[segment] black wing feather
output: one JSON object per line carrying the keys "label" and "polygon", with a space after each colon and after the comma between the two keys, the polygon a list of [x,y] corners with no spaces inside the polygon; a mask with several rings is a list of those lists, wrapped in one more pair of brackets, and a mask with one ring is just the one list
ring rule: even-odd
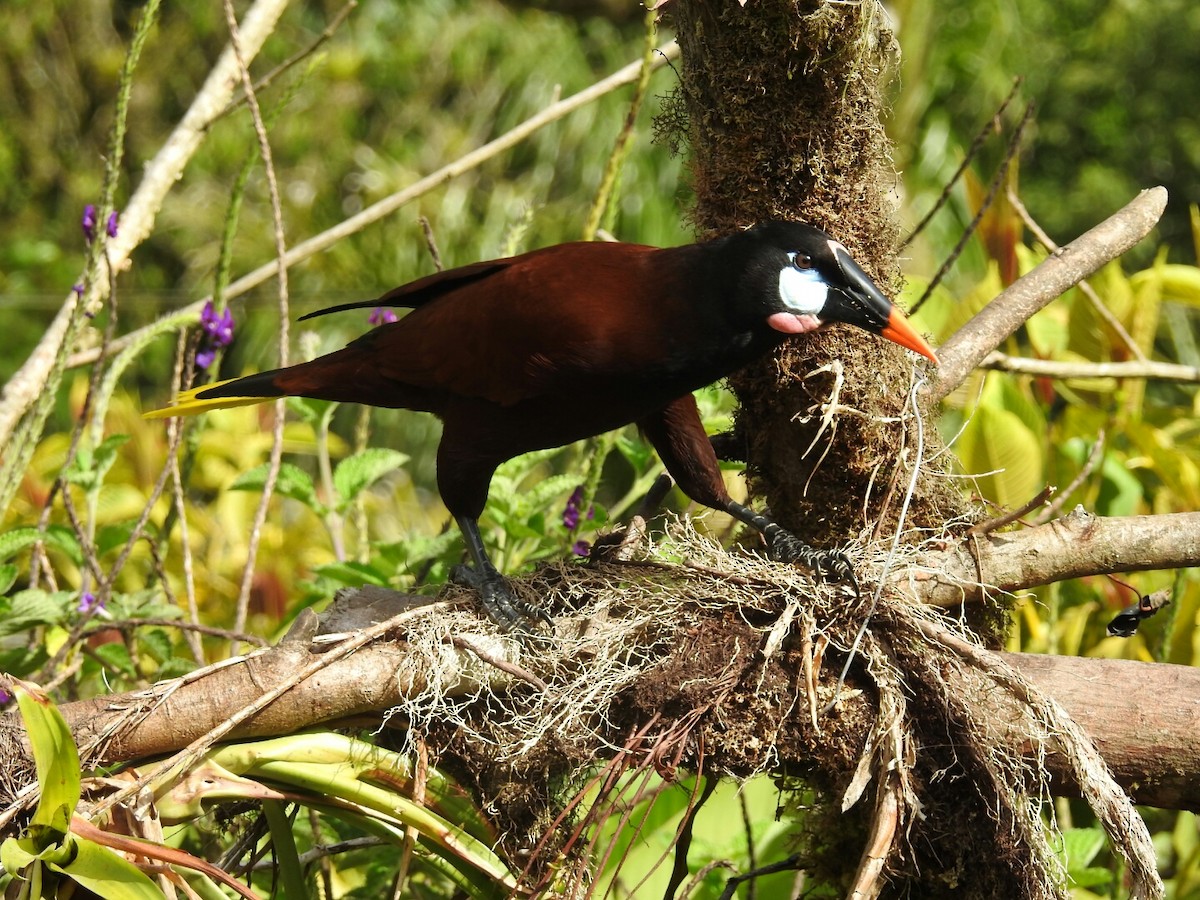
{"label": "black wing feather", "polygon": [[346,303],[311,312],[301,317],[300,321],[348,310],[386,306],[416,308],[464,286],[481,280],[507,267],[512,261],[507,259],[477,263],[433,274],[395,288],[376,299]]}

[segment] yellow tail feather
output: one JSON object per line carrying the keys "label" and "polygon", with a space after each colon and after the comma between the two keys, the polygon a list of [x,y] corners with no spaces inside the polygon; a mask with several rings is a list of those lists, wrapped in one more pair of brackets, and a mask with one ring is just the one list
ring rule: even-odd
{"label": "yellow tail feather", "polygon": [[144,419],[155,419],[196,415],[214,409],[237,407],[264,403],[279,398],[271,397],[227,397],[204,399],[197,399],[197,394],[238,379],[229,379],[225,381],[208,384],[179,393],[170,406],[142,413]]}

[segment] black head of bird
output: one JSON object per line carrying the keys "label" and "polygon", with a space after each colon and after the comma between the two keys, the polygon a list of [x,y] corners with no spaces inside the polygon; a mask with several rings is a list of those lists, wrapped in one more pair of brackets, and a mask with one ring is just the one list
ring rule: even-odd
{"label": "black head of bird", "polygon": [[834,323],[847,323],[881,336],[938,362],[931,349],[855,260],[845,246],[821,230],[802,223],[772,221],[712,242],[726,257],[743,260],[744,269],[738,276],[742,292],[762,305],[754,310],[770,328],[784,334],[804,334]]}
{"label": "black head of bird", "polygon": [[427,411],[440,417],[444,426],[438,453],[438,484],[442,499],[462,530],[473,569],[462,567],[457,579],[477,588],[487,613],[504,628],[541,614],[521,604],[485,552],[478,525],[494,470],[503,462],[528,451],[562,445],[635,422],[658,451],[669,473],[692,500],[725,511],[763,533],[774,556],[801,562],[825,576],[854,577],[845,558],[804,545],[776,523],[730,499],[691,392],[737,370],[788,338],[837,322],[856,325],[936,361],[935,354],[840,244],[821,230],[798,223],[770,222],[712,241],[666,249],[620,243],[571,243],[437,273],[398,287],[378,299],[330,308],[311,315],[383,305],[413,308],[407,316],[369,331],[346,347],[305,363],[195,389],[150,416],[184,415],[290,395]]}

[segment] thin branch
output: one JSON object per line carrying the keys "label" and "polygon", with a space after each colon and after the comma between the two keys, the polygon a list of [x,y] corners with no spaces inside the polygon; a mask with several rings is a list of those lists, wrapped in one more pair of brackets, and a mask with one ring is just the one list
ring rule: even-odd
{"label": "thin branch", "polygon": [[[572,112],[634,81],[640,76],[641,63],[639,59],[576,94],[552,104],[503,135],[469,153],[411,185],[386,197],[333,227],[293,246],[284,257],[284,265],[292,266],[332,246],[342,239],[360,231],[400,208],[518,144],[539,130]],[[225,295],[229,299],[239,297],[275,275],[280,261],[273,259],[229,285]],[[672,42],[658,50],[653,64],[656,69],[679,56],[678,45]],[[81,351],[68,358],[68,366],[87,365],[96,359],[95,351]],[[112,351],[117,352],[153,326],[147,326],[113,341]],[[197,316],[211,296],[203,298],[175,313]]]}
{"label": "thin branch", "polygon": [[1200,368],[1184,365],[1144,360],[1119,362],[1080,362],[1010,356],[994,350],[980,364],[981,368],[1062,380],[1107,378],[1120,379],[1135,379],[1189,383],[1200,383]]}
{"label": "thin branch", "polygon": [[924,553],[918,565],[900,574],[891,582],[896,588],[918,600],[942,607],[980,600],[988,588],[1011,592],[1074,578],[1131,571],[1170,569],[1200,565],[1200,511],[1147,516],[1097,517],[1078,507],[1073,512],[1048,524],[1010,532],[975,537],[948,548]]}
{"label": "thin branch", "polygon": [[1133,246],[1148,234],[1162,215],[1167,199],[1166,188],[1156,187],[1142,192],[1124,208],[1045,260],[1002,292],[939,348],[940,365],[937,379],[929,389],[930,399],[939,401],[960,385],[985,358],[1033,315],[1072,286]]}
{"label": "thin branch", "polygon": [[[289,347],[289,318],[287,249],[283,226],[281,201],[268,134],[241,46],[240,31],[231,0],[224,0],[224,8],[230,34],[230,43],[237,60],[244,93],[249,106],[267,181],[271,206],[277,267],[279,320],[278,355],[280,368],[288,365]],[[272,446],[267,474],[249,535],[247,557],[240,582],[234,629],[238,632],[245,631],[258,548],[282,460],[286,402],[282,398],[274,404],[275,419],[272,436]],[[238,642],[231,643],[231,655],[238,654]]]}
{"label": "thin branch", "polygon": [[1034,105],[1029,103],[1006,149],[1005,155],[999,166],[977,211],[950,253],[926,286],[920,297],[911,307],[911,312],[916,313],[930,297],[965,248],[967,243],[977,230],[985,215],[991,207],[1000,188],[1006,179],[1012,161],[1018,152],[1025,128],[1033,117]]}
{"label": "thin branch", "polygon": [[930,209],[922,218],[900,245],[901,250],[907,247],[926,226],[949,199],[954,186],[962,176],[979,152],[989,136],[1000,129],[1002,116],[1017,94],[1024,80],[1018,76],[1014,81],[1009,93],[1004,99],[990,118],[979,130],[956,170],[944,186],[941,194]]}
{"label": "thin branch", "polygon": [[1084,483],[1090,476],[1103,457],[1103,453],[1106,440],[1106,431],[1102,427],[1097,434],[1095,442],[1084,464],[1065,490],[1061,491],[1046,507],[1035,516],[1030,524],[1035,525],[1041,525],[1058,516],[1067,501]]}
{"label": "thin branch", "polygon": [[[1104,303],[1086,279],[1078,283],[1078,288],[1089,301],[1097,313],[1122,341],[1135,359],[1144,361],[1146,357],[1140,347],[1120,321]],[[1052,253],[1058,253],[1061,249],[1049,236],[1032,216],[1010,184],[1006,191],[1008,201],[1027,227],[1043,245]]]}
{"label": "thin branch", "polygon": [[[321,46],[329,41],[358,4],[358,0],[348,0],[318,36],[309,45],[275,67],[253,84],[252,89],[255,96],[300,62],[314,54]],[[239,109],[248,102],[247,94],[243,92],[214,117],[209,125]]]}

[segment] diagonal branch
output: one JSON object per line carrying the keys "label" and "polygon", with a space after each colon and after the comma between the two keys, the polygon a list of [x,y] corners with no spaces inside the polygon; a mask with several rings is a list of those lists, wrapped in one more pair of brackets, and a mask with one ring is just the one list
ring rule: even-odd
{"label": "diagonal branch", "polygon": [[960,385],[985,358],[1033,315],[1078,282],[1128,250],[1148,234],[1161,216],[1167,201],[1166,188],[1156,187],[1142,192],[1124,208],[1045,260],[1002,292],[939,348],[940,365],[937,379],[929,389],[930,400],[939,401]]}
{"label": "diagonal branch", "polygon": [[1200,512],[1124,517],[1097,517],[1078,507],[1071,513],[1047,524],[1017,531],[972,536],[955,545],[925,554],[918,565],[898,574],[894,586],[915,599],[943,607],[980,600],[988,588],[980,588],[981,583],[999,591],[1015,591],[1079,577],[1120,572],[1186,567],[1200,565]]}

